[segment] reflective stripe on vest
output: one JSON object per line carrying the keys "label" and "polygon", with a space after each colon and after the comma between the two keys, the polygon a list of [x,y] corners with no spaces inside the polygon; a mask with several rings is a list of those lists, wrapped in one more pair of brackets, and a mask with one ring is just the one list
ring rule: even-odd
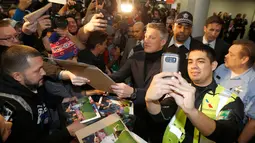
{"label": "reflective stripe on vest", "polygon": [[[204,96],[202,103],[199,108],[199,110],[209,117],[214,120],[216,120],[216,118],[219,114],[221,109],[226,105],[231,102],[235,101],[235,100],[237,96],[236,94],[230,92],[230,91],[219,85],[218,85],[215,92],[215,96],[211,91]],[[182,109],[178,108],[177,112],[176,113],[171,120],[166,129],[163,138],[163,143],[177,143],[182,142],[185,138],[185,126],[187,117],[186,116]],[[197,128],[194,128],[194,130],[193,143],[212,143],[214,142],[201,135]]]}

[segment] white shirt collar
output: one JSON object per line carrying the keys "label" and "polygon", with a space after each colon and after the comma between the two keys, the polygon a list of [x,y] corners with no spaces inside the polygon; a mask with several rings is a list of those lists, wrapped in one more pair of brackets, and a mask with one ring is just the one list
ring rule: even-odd
{"label": "white shirt collar", "polygon": [[[215,49],[216,39],[215,40],[209,43],[211,48]],[[208,45],[208,42],[205,38],[205,36],[203,36],[203,44]]]}

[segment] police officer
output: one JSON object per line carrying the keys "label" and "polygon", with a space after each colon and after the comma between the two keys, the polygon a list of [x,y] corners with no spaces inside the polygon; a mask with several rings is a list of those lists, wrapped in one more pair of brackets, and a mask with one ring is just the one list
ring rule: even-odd
{"label": "police officer", "polygon": [[[187,143],[198,142],[196,143],[213,142],[217,142],[232,143],[237,139],[240,126],[238,124],[243,118],[243,104],[238,96],[221,86],[216,84],[216,83],[213,79],[213,71],[217,66],[214,49],[207,47],[198,47],[190,50],[188,57],[188,73],[193,83],[189,84],[179,73],[172,73],[164,72],[154,76],[153,80],[146,94],[146,101],[147,109],[154,119],[158,121],[162,121],[171,118],[171,120],[165,131],[163,138],[163,143],[171,142],[172,143],[176,143],[180,142]],[[163,78],[172,76],[176,78]],[[162,98],[164,99],[160,102],[158,101]]]}
{"label": "police officer", "polygon": [[183,76],[185,79],[189,79],[188,75],[187,74],[187,54],[191,48],[197,47],[203,44],[203,43],[191,37],[193,21],[193,17],[192,14],[186,11],[182,11],[184,12],[179,13],[175,19],[173,26],[172,24],[173,35],[174,36],[170,37],[164,47],[164,51],[168,52],[175,53],[179,54],[180,59],[180,63],[182,63],[180,66],[180,71],[182,72]]}
{"label": "police officer", "polygon": [[[251,82],[255,80],[255,72],[253,68],[252,67],[255,60],[255,45],[252,41],[246,40],[236,40],[231,47],[230,46],[229,52],[225,57],[225,63],[218,67],[218,68],[215,72],[215,73],[214,77],[217,83],[234,92],[241,98],[244,103],[246,109],[250,101],[249,98],[245,96],[252,96],[247,94],[251,93],[246,91],[252,90],[252,92],[255,88],[248,89],[250,88],[248,87]],[[253,118],[249,115],[255,114],[253,110],[244,110],[246,111],[246,115],[250,118]],[[241,136],[242,140],[250,140],[246,137],[242,136],[243,134]],[[244,128],[248,128],[248,125],[247,127]]]}

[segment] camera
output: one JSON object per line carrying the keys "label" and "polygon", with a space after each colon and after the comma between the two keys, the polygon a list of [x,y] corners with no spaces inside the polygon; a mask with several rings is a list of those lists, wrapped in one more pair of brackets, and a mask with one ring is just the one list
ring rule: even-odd
{"label": "camera", "polygon": [[57,14],[54,14],[50,16],[50,18],[52,25],[52,29],[54,29],[58,28],[63,29],[67,28],[68,24],[68,21],[67,21],[65,16],[61,16]]}
{"label": "camera", "polygon": [[81,12],[83,8],[82,4],[84,3],[81,1],[76,1],[76,4],[68,7],[70,8],[68,9],[72,9],[70,10],[74,9],[78,12]]}
{"label": "camera", "polygon": [[163,53],[161,59],[161,71],[164,72],[178,72],[179,70],[179,55],[174,53]]}
{"label": "camera", "polygon": [[165,62],[170,63],[176,63],[176,58],[174,57],[166,57],[165,60]]}
{"label": "camera", "polygon": [[104,15],[104,18],[102,19],[107,20],[107,24],[110,25],[112,25],[113,16],[106,10],[104,9],[98,9],[97,12],[98,14],[101,13]]}

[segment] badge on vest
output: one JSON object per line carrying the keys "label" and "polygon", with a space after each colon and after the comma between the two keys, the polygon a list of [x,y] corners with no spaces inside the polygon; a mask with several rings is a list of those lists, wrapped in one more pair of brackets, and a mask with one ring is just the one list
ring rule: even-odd
{"label": "badge on vest", "polygon": [[216,120],[228,120],[229,118],[228,117],[230,113],[230,110],[224,110],[223,112],[222,110],[216,118]]}
{"label": "badge on vest", "polygon": [[242,86],[238,86],[234,88],[233,91],[237,94],[239,95],[242,91],[243,93],[243,89]]}

